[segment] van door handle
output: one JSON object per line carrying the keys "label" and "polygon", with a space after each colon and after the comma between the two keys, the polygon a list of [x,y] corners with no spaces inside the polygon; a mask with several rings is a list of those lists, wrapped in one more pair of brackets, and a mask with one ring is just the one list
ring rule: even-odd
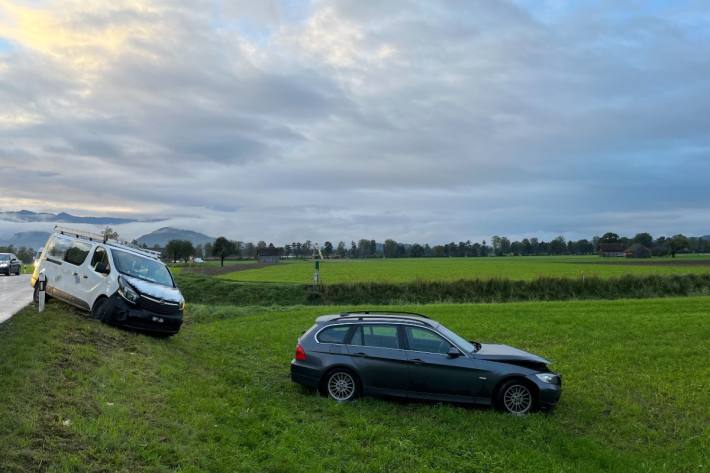
{"label": "van door handle", "polygon": [[411,359],[410,362],[420,365],[426,363],[423,360],[419,359]]}
{"label": "van door handle", "polygon": [[363,352],[360,352],[352,354],[352,356],[361,357],[367,357],[367,354]]}
{"label": "van door handle", "polygon": [[82,275],[83,280],[84,279],[88,279],[88,276],[86,275]]}

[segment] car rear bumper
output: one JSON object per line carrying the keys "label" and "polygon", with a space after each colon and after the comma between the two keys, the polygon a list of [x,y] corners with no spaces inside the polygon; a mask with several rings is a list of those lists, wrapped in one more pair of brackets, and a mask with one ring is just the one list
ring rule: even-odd
{"label": "car rear bumper", "polygon": [[291,378],[293,382],[309,387],[318,388],[320,383],[321,375],[320,370],[299,364],[299,362],[294,359],[291,363]]}
{"label": "car rear bumper", "polygon": [[133,329],[146,332],[165,334],[174,334],[179,331],[183,321],[182,310],[179,314],[171,315],[159,314],[130,304],[121,297],[116,294],[110,298],[113,305],[113,322],[121,327]]}

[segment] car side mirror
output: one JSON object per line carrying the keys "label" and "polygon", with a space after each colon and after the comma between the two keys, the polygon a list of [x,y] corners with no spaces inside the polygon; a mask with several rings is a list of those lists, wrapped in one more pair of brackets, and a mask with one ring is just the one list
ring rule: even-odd
{"label": "car side mirror", "polygon": [[455,347],[451,346],[447,354],[449,358],[456,358],[460,356],[461,356],[461,352]]}
{"label": "car side mirror", "polygon": [[106,275],[110,272],[108,267],[104,263],[100,262],[96,264],[95,269],[96,272],[102,274]]}

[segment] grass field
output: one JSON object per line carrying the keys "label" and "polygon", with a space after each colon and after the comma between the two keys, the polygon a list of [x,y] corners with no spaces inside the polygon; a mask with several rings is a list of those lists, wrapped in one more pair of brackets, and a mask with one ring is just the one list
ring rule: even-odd
{"label": "grass field", "polygon": [[43,315],[28,308],[0,327],[0,472],[36,471],[63,472],[301,472],[485,472],[596,471],[693,472],[708,470],[710,446],[710,318],[708,311],[710,297],[616,301],[414,306],[399,308],[426,312],[468,338],[511,344],[548,357],[565,378],[562,402],[552,413],[515,418],[486,409],[369,399],[341,406],[290,383],[288,369],[297,337],[321,313],[337,311],[340,307],[260,309],[190,305],[188,321],[179,335],[165,341],[104,326],[59,303],[51,302]]}
{"label": "grass field", "polygon": [[[442,280],[507,278],[518,280],[529,280],[544,276],[577,278],[583,276],[616,277],[628,274],[642,275],[651,274],[694,274],[710,272],[710,257],[660,258],[644,261],[621,259],[602,259],[596,256],[564,256],[556,257],[451,258],[370,259],[362,260],[327,260],[321,264],[321,279],[327,284],[362,282],[406,282],[416,280]],[[286,261],[274,266],[225,274],[219,277],[233,281],[256,282],[305,283],[312,281],[314,266],[313,261]],[[696,263],[688,264],[691,260]]]}

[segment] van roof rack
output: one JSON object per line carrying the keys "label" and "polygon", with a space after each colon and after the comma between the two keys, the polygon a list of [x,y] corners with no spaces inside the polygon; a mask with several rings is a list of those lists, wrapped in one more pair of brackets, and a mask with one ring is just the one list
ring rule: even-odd
{"label": "van roof rack", "polygon": [[61,226],[54,226],[54,233],[58,233],[63,235],[72,236],[90,241],[100,242],[112,247],[121,248],[140,253],[150,258],[158,260],[160,259],[161,253],[157,251],[142,248],[130,242],[116,239],[109,239],[105,237],[105,235],[84,230],[79,230]]}

